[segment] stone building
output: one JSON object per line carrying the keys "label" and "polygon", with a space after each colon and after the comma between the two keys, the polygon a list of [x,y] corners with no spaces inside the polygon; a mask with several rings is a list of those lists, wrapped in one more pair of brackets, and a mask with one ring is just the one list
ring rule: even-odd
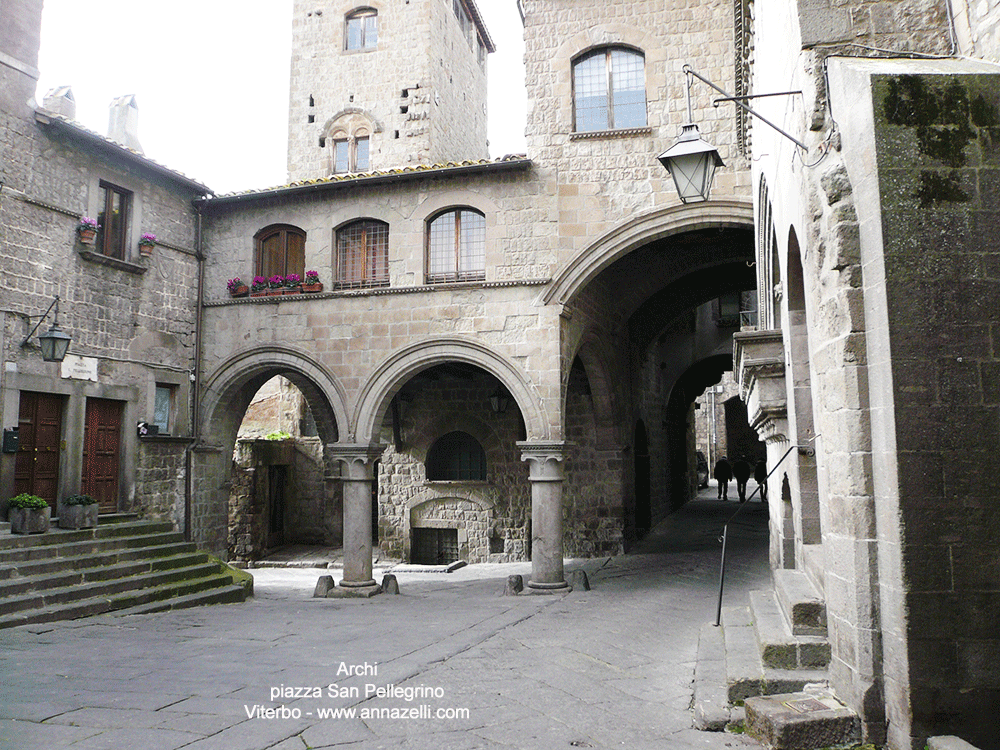
{"label": "stone building", "polygon": [[[4,4],[4,27],[0,34],[0,114],[1,118],[0,224],[2,228],[0,295],[2,369],[0,373],[0,418],[6,439],[0,459],[0,513],[11,496],[27,491],[47,499],[56,515],[62,498],[82,492],[98,498],[102,512],[136,511],[183,520],[192,413],[192,382],[196,376],[199,295],[196,198],[209,193],[206,187],[145,157],[138,149],[135,98],[123,97],[113,102],[109,137],[92,132],[75,123],[72,90],[65,87],[49,93],[40,106],[34,102],[41,1]],[[68,354],[60,364],[42,361],[37,338],[53,325],[57,313],[59,327],[71,336]],[[76,230],[81,217],[95,217],[102,227],[89,245]],[[157,237],[151,252],[138,245],[143,233]],[[140,438],[137,423],[154,425]]]}
{"label": "stone building", "polygon": [[[372,587],[371,541],[405,559],[531,560],[533,589],[564,588],[563,556],[616,554],[691,496],[694,485],[695,399],[733,368],[753,431],[767,444],[773,599],[788,612],[807,602],[828,647],[830,689],[861,717],[866,741],[919,749],[930,734],[953,734],[994,749],[999,666],[997,504],[986,473],[1000,430],[997,390],[997,149],[1000,103],[996,9],[955,0],[767,4],[640,0],[522,0],[528,97],[527,154],[486,160],[484,67],[492,42],[473,0],[352,3],[322,0],[294,3],[287,185],[219,196],[46,110],[28,108],[36,37],[3,31],[4,155],[4,261],[31,271],[3,279],[36,297],[5,293],[3,420],[12,427],[20,393],[57,392],[78,416],[85,398],[119,399],[126,424],[147,418],[161,383],[183,404],[177,428],[193,445],[147,444],[122,431],[119,505],[174,518],[201,545],[224,554],[253,556],[277,533],[271,484],[248,470],[293,465],[286,446],[259,447],[233,465],[240,423],[261,386],[279,374],[299,389],[317,436],[313,476],[296,527],[345,544],[344,590]],[[97,359],[98,383],[57,376],[20,347],[24,321],[59,291],[78,357]],[[127,257],[113,262],[71,250],[76,216],[95,209],[103,181],[128,190],[137,205]],[[682,203],[657,158],[691,117],[723,157],[708,201]],[[323,292],[230,298],[227,279],[303,275],[312,269],[324,283]],[[687,107],[684,64],[732,95],[792,93],[751,100],[781,134],[694,79]],[[114,299],[128,323],[79,311],[111,281],[125,286]],[[757,330],[739,331],[725,311],[756,288]],[[165,452],[173,488],[146,486],[142,468],[153,450]],[[164,236],[152,260],[131,257],[137,231]],[[69,490],[79,472],[67,448],[59,481]],[[11,4],[33,30],[39,1]]]}

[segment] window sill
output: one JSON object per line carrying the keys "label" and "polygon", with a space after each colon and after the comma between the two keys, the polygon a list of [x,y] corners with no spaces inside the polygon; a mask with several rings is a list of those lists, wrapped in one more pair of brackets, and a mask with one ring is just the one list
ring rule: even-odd
{"label": "window sill", "polygon": [[487,487],[491,485],[490,481],[482,480],[425,480],[424,486],[433,487],[468,487],[472,488]]}
{"label": "window sill", "polygon": [[635,128],[574,132],[570,134],[570,141],[589,139],[598,139],[621,138],[649,135],[652,133],[652,126],[644,126]]}
{"label": "window sill", "polygon": [[119,270],[138,275],[145,274],[149,268],[137,265],[88,250],[80,250],[79,253],[83,259],[97,264],[106,265]]}

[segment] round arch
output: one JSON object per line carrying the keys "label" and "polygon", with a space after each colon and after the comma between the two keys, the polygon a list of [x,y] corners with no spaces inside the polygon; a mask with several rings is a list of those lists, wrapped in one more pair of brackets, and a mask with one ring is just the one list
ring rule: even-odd
{"label": "round arch", "polygon": [[379,421],[393,396],[412,376],[435,365],[451,362],[461,362],[477,366],[496,377],[512,395],[521,412],[529,440],[549,439],[549,431],[545,411],[529,379],[517,366],[479,342],[458,338],[439,338],[409,346],[390,356],[379,365],[365,383],[360,393],[351,431],[355,442],[368,443],[373,441]]}
{"label": "round arch", "polygon": [[548,286],[541,299],[544,304],[568,304],[603,270],[628,253],[644,245],[673,235],[705,228],[754,228],[753,203],[748,200],[714,200],[702,203],[678,205],[656,211],[626,222],[600,238],[562,267],[556,274],[552,284]]}
{"label": "round arch", "polygon": [[[252,349],[236,353],[220,365],[208,379],[202,393],[201,427],[202,435],[216,437],[219,431],[218,409],[229,409],[233,398],[253,380],[263,381],[277,374],[285,375],[300,388],[311,404],[324,403],[333,420],[332,428],[337,432],[346,429],[349,421],[345,395],[341,386],[327,369],[303,352],[289,347],[275,346],[256,346]],[[322,415],[316,415],[319,421]]]}

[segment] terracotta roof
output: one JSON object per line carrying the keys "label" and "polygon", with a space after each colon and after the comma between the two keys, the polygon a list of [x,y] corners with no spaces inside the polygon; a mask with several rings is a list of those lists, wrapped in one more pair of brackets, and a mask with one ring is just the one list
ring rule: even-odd
{"label": "terracotta roof", "polygon": [[523,154],[511,154],[495,160],[472,160],[440,163],[429,165],[414,165],[372,172],[339,174],[327,177],[298,181],[279,186],[230,193],[199,199],[198,203],[208,207],[271,197],[281,197],[303,193],[324,191],[341,188],[359,187],[431,177],[487,172],[509,171],[528,168],[532,162]]}
{"label": "terracotta roof", "polygon": [[70,120],[64,116],[38,106],[35,110],[35,120],[41,125],[82,141],[110,155],[115,156],[170,179],[175,182],[200,195],[213,195],[213,191],[203,184],[161,164],[140,153],[87,128],[75,120]]}

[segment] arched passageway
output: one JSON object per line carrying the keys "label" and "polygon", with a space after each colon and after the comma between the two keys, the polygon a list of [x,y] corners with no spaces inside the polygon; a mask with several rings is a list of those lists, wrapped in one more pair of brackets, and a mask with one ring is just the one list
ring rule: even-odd
{"label": "arched passageway", "polygon": [[[303,412],[310,426],[307,432],[315,432],[313,466],[307,482],[304,468],[296,491],[298,502],[292,527],[308,541],[339,542],[341,502],[334,463],[325,446],[337,442],[347,414],[340,387],[326,370],[303,353],[278,347],[261,347],[232,357],[211,376],[204,391],[200,411],[202,441],[192,454],[193,490],[187,512],[189,537],[201,546],[228,557],[251,558],[258,556],[270,545],[290,540],[282,535],[289,529],[289,505],[278,513],[276,495],[286,492],[292,480],[297,452],[286,439],[252,441],[245,454],[233,461],[239,430],[256,396],[267,382],[281,375],[301,394]],[[240,461],[253,472],[242,471]]]}
{"label": "arched passageway", "polygon": [[[622,498],[620,505],[610,504],[612,513],[620,514],[624,547],[643,535],[650,527],[692,497],[697,488],[693,403],[707,385],[718,382],[723,371],[732,368],[732,336],[756,309],[753,236],[749,221],[732,216],[715,224],[680,227],[673,233],[647,230],[648,241],[636,244],[591,274],[576,268],[573,283],[561,279],[556,285],[570,295],[564,333],[568,354],[574,357],[599,348],[604,382],[612,385],[603,392],[590,388],[594,414],[607,414],[615,426],[602,434],[613,435],[617,453],[607,465],[613,468],[594,474],[591,484]],[[568,450],[567,473],[577,477],[576,491],[592,461],[595,440],[577,432]],[[579,365],[574,362],[566,382],[567,440],[573,432],[573,411],[578,399]],[[606,486],[610,478],[617,486]]]}

